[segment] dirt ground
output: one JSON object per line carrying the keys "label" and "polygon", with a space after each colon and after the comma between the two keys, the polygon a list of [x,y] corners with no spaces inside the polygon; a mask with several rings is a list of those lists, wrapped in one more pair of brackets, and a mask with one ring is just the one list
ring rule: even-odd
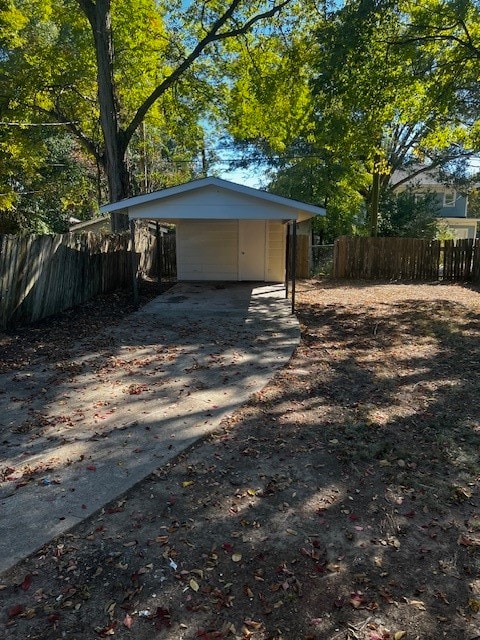
{"label": "dirt ground", "polygon": [[[442,638],[469,640],[480,638],[480,518],[478,482],[480,475],[480,292],[462,286],[347,283],[311,280],[298,286],[298,314],[302,327],[302,342],[288,366],[260,393],[225,422],[222,429],[60,539],[53,542],[0,578],[0,637],[8,639],[82,640],[106,637],[141,640],[301,640],[425,640]],[[118,317],[122,297],[106,296],[86,313],[71,312],[39,325],[0,335],[2,369],[27,369],[33,359],[68,357],[68,340],[95,333],[109,317]]]}

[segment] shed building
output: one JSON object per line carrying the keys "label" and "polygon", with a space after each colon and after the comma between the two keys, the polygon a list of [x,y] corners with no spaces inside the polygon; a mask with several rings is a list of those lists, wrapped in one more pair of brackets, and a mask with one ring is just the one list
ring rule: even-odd
{"label": "shed building", "polygon": [[176,224],[177,280],[250,281],[281,282],[285,279],[287,230],[289,224],[295,224],[326,213],[325,209],[217,178],[209,177],[148,194],[133,197],[101,207],[101,213],[122,212],[127,213],[131,221],[140,219],[159,220]]}

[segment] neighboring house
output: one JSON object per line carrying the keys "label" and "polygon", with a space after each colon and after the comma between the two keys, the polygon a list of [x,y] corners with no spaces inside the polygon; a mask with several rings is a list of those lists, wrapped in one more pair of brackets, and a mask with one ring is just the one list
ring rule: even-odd
{"label": "neighboring house", "polygon": [[287,227],[317,215],[325,215],[325,209],[217,178],[210,177],[193,181],[160,191],[131,198],[101,207],[103,213],[122,211],[128,214],[130,220],[159,220],[176,225],[177,280],[251,281],[283,282],[285,278]]}
{"label": "neighboring house", "polygon": [[69,225],[69,231],[75,233],[85,233],[89,232],[96,233],[110,233],[111,226],[110,223],[110,218],[107,216],[102,216],[90,220],[84,221],[80,221],[71,217],[70,222],[74,223]]}
{"label": "neighboring house", "polygon": [[458,191],[455,187],[441,182],[434,172],[425,171],[408,180],[409,172],[402,170],[397,170],[392,174],[391,185],[395,192],[400,193],[408,189],[414,193],[416,197],[423,197],[428,193],[435,194],[438,205],[438,215],[437,220],[446,224],[452,231],[458,239],[470,238],[475,239],[477,231],[477,219],[467,217],[468,205],[468,199],[467,195]]}

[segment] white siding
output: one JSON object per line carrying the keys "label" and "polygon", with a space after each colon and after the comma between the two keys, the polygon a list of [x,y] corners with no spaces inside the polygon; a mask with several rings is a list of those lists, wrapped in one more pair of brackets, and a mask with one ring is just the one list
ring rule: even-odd
{"label": "white siding", "polygon": [[285,278],[286,228],[281,222],[272,221],[268,221],[267,234],[267,261],[266,280],[272,282],[283,282]]}
{"label": "white siding", "polygon": [[[167,195],[168,189],[163,192],[158,192],[158,198],[138,203],[128,207],[129,219],[136,219],[140,218],[169,220],[192,219],[216,220],[220,219],[283,220],[301,220],[309,217],[313,214],[302,211],[302,205],[294,206],[299,203],[290,204],[286,198],[283,203],[272,202],[264,197],[276,197],[269,194],[264,194],[260,191],[248,194],[240,193],[228,189],[211,186],[206,186],[195,190]],[[111,209],[115,205],[108,205],[105,210]]]}
{"label": "white siding", "polygon": [[218,220],[213,221],[200,220],[178,221],[177,228],[177,280],[238,280],[238,220]]}

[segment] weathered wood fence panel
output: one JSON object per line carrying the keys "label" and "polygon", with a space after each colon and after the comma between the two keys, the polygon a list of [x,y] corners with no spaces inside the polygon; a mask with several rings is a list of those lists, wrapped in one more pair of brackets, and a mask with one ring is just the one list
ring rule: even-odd
{"label": "weathered wood fence panel", "polygon": [[168,280],[176,278],[176,271],[177,267],[176,258],[176,238],[175,234],[169,234],[158,237],[158,243],[156,252],[155,267],[155,274],[161,279],[166,279]]}
{"label": "weathered wood fence panel", "polygon": [[411,238],[377,238],[341,237],[334,242],[334,265],[333,274],[335,278],[356,279],[415,280],[424,281],[439,280],[467,282],[472,281],[480,284],[480,244],[478,240],[468,239],[443,241]]}
{"label": "weathered wood fence panel", "polygon": [[[115,235],[71,234],[48,236],[0,236],[0,330],[16,324],[32,322],[84,302],[97,294],[131,286],[132,272],[131,239],[129,234]],[[156,276],[158,265],[155,234],[144,228],[139,228],[135,235],[135,251],[137,255],[137,270],[140,275]],[[169,274],[173,276],[175,272],[175,254],[171,255],[172,240],[167,240],[168,250],[164,252],[164,262],[169,264]]]}
{"label": "weathered wood fence panel", "polygon": [[298,235],[296,238],[296,277],[301,278],[308,278],[310,274],[310,237],[306,235]]}

